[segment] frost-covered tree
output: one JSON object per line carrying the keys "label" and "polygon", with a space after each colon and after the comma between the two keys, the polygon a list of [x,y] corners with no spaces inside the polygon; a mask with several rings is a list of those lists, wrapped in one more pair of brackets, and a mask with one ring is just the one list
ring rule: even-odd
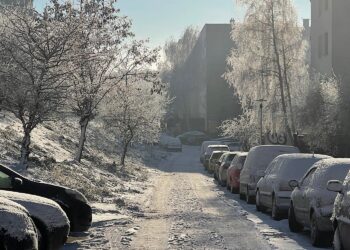
{"label": "frost-covered tree", "polygon": [[132,41],[131,22],[127,17],[121,15],[114,5],[116,1],[104,0],[82,0],[75,9],[77,19],[82,26],[82,30],[76,38],[76,49],[81,57],[73,62],[75,70],[71,77],[72,87],[70,90],[71,106],[74,112],[79,118],[80,131],[79,145],[74,159],[80,163],[86,139],[86,132],[90,121],[93,120],[98,113],[101,102],[105,99],[106,95],[122,82],[127,74],[132,71],[136,71],[140,68],[151,65],[156,62],[158,54],[158,49],[147,49],[145,41]]}
{"label": "frost-covered tree", "polygon": [[[291,0],[239,0],[238,2],[243,5],[246,10],[246,14],[242,23],[233,23],[232,37],[236,45],[228,59],[229,70],[226,72],[225,77],[234,88],[236,93],[241,100],[243,111],[249,113],[253,102],[259,99],[265,99],[264,108],[264,127],[268,130],[278,130],[286,133],[290,141],[292,141],[292,134],[296,131],[295,124],[294,112],[293,108],[295,103],[293,101],[294,95],[300,87],[300,83],[307,79],[307,65],[305,65],[305,53],[306,49],[302,37],[302,30],[299,26],[295,9]],[[248,115],[258,123],[258,111],[253,115]]]}
{"label": "frost-covered tree", "polygon": [[19,119],[22,124],[23,130],[23,138],[21,146],[21,153],[20,164],[26,168],[30,152],[31,136],[31,132],[42,122],[54,119],[56,114],[63,107],[67,94],[67,89],[69,85],[68,77],[71,72],[70,62],[74,56],[73,47],[73,42],[79,28],[79,24],[74,21],[69,12],[69,5],[64,4],[59,7],[55,6],[47,7],[45,13],[41,14],[32,9],[11,8],[9,7],[4,8],[0,7],[0,56],[1,108],[14,114]]}
{"label": "frost-covered tree", "polygon": [[153,143],[158,139],[161,131],[161,123],[162,123],[166,113],[166,109],[169,103],[166,89],[163,89],[162,92],[156,93],[152,91],[153,84],[145,81],[136,76],[131,78],[125,85],[120,85],[110,94],[108,102],[104,109],[103,118],[105,122],[106,128],[116,136],[117,144],[121,147],[120,162],[123,168],[125,165],[125,161],[129,148],[132,143]]}

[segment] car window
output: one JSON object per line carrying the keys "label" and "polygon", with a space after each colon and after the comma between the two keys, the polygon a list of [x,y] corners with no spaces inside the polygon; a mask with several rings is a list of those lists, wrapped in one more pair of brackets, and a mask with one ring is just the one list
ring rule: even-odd
{"label": "car window", "polygon": [[310,170],[303,179],[301,183],[301,186],[307,186],[309,185],[313,175],[316,170],[316,168],[314,168]]}
{"label": "car window", "polygon": [[268,166],[265,172],[265,175],[271,174],[274,170],[275,167],[278,162],[278,160],[276,159],[272,161]]}
{"label": "car window", "polygon": [[12,184],[11,177],[6,174],[2,172],[0,172],[0,189],[7,189],[12,188]]}

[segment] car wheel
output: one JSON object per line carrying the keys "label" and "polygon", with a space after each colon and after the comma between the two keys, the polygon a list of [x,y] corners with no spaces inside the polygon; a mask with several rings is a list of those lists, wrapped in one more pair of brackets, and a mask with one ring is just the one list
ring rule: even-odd
{"label": "car wheel", "polygon": [[272,210],[271,215],[274,220],[279,220],[281,219],[280,212],[277,206],[275,196],[273,196],[272,199]]}
{"label": "car wheel", "polygon": [[312,245],[318,247],[322,245],[322,232],[318,230],[317,219],[315,214],[314,212],[311,216],[310,230],[311,238]]}
{"label": "car wheel", "polygon": [[256,211],[260,212],[264,212],[265,211],[265,207],[264,206],[260,204],[260,193],[258,190],[256,193],[255,199],[255,203]]}
{"label": "car wheel", "polygon": [[300,232],[303,230],[303,225],[301,224],[296,220],[294,208],[292,203],[289,208],[288,215],[288,222],[290,231],[295,233]]}
{"label": "car wheel", "polygon": [[249,190],[247,185],[246,192],[246,196],[245,196],[247,204],[253,204],[254,202],[253,197],[249,195]]}
{"label": "car wheel", "polygon": [[337,227],[334,233],[333,244],[333,249],[336,250],[344,250],[344,246],[343,248],[342,243],[341,241],[339,227]]}

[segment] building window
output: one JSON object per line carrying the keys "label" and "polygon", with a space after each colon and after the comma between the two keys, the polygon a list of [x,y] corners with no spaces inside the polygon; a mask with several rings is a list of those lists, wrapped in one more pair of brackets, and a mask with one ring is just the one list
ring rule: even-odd
{"label": "building window", "polygon": [[324,55],[327,56],[329,52],[329,37],[328,32],[326,32],[324,38]]}
{"label": "building window", "polygon": [[322,36],[319,36],[318,39],[318,54],[319,58],[321,58],[323,53],[323,44],[322,46],[323,40]]}

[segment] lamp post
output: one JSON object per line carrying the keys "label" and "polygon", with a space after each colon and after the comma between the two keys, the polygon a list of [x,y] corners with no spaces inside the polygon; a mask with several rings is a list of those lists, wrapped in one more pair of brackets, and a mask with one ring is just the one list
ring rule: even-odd
{"label": "lamp post", "polygon": [[260,102],[259,109],[260,107],[260,145],[263,145],[263,140],[264,142],[263,137],[263,102],[264,102],[268,101],[264,99],[259,99],[255,101]]}

